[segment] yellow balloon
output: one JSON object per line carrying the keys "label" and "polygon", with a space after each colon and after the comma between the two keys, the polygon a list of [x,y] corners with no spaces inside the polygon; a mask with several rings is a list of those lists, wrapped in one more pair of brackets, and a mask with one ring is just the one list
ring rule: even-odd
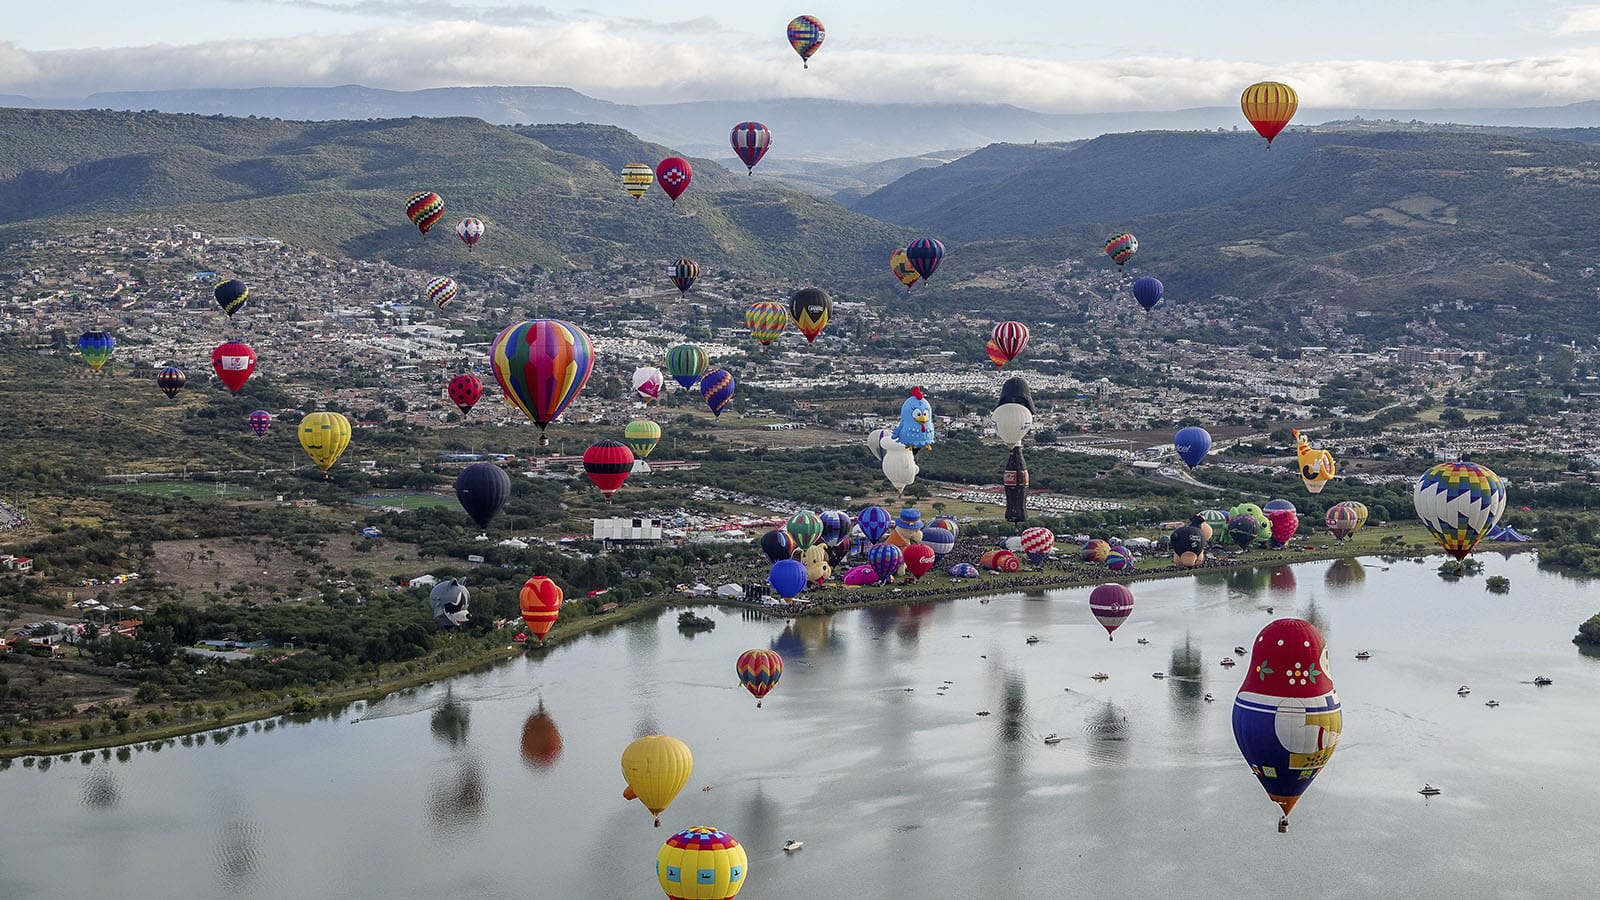
{"label": "yellow balloon", "polygon": [[621,759],[622,774],[629,787],[650,812],[656,817],[655,824],[659,828],[661,813],[666,809],[688,781],[693,768],[692,755],[687,745],[678,739],[663,735],[653,734],[634,740],[623,752]]}
{"label": "yellow balloon", "polygon": [[347,418],[341,414],[330,412],[315,412],[305,416],[300,423],[299,438],[301,445],[315,465],[326,475],[348,446],[351,438],[351,427]]}
{"label": "yellow balloon", "polygon": [[697,826],[674,834],[664,843],[657,856],[656,869],[659,884],[670,900],[731,900],[742,890],[748,874],[748,861],[746,851],[733,837],[717,829],[704,826]]}
{"label": "yellow balloon", "polygon": [[1326,482],[1336,476],[1336,464],[1330,453],[1324,449],[1314,449],[1310,447],[1306,436],[1295,430],[1291,432],[1296,438],[1297,464],[1300,476],[1309,492],[1313,494],[1320,493]]}

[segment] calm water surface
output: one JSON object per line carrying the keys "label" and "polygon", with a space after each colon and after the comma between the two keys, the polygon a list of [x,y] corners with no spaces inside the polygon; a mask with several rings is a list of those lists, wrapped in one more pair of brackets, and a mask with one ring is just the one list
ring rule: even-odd
{"label": "calm water surface", "polygon": [[[1510,595],[1489,595],[1480,577],[1449,584],[1434,573],[1439,561],[1344,560],[1134,584],[1137,609],[1111,643],[1087,611],[1087,589],[1008,595],[782,622],[716,609],[716,630],[687,637],[667,614],[333,717],[186,746],[0,771],[0,898],[385,898],[658,898],[653,855],[670,830],[703,823],[729,830],[750,852],[746,898],[1165,897],[1545,897],[1591,893],[1600,831],[1600,783],[1590,767],[1600,743],[1600,664],[1569,644],[1578,624],[1600,609],[1600,585],[1537,571],[1532,557],[1483,554],[1487,572],[1511,578]],[[1313,619],[1327,636],[1345,721],[1338,752],[1296,809],[1289,834],[1276,833],[1278,813],[1241,760],[1231,735],[1231,701],[1245,670],[1218,665],[1276,615]],[[620,749],[635,736],[655,729],[684,739],[695,752],[694,776],[655,830],[643,806],[621,800]],[[782,682],[759,710],[733,677],[736,654],[752,646],[775,646],[787,660]],[[1429,800],[1415,793],[1425,780],[1445,791]],[[787,838],[805,840],[800,853],[781,852]]]}

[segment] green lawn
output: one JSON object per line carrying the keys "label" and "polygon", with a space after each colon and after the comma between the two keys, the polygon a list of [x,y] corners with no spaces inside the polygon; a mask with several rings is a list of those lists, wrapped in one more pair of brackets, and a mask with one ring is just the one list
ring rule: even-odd
{"label": "green lawn", "polygon": [[455,506],[457,502],[454,497],[429,494],[402,493],[398,494],[382,494],[362,496],[354,499],[356,503],[374,507],[391,506],[406,509],[415,509],[446,506]]}
{"label": "green lawn", "polygon": [[101,489],[122,493],[156,496],[179,496],[189,499],[244,499],[260,496],[258,491],[239,485],[180,480],[176,481],[159,481],[103,485]]}

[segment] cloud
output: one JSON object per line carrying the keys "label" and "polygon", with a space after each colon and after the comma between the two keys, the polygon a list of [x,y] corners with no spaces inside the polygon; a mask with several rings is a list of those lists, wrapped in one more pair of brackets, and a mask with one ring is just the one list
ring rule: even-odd
{"label": "cloud", "polygon": [[520,3],[506,4],[466,4],[443,0],[229,0],[235,3],[251,5],[268,5],[365,16],[397,18],[430,21],[477,21],[494,24],[521,24],[533,22],[553,22],[561,17],[544,5]]}
{"label": "cloud", "polygon": [[[702,99],[749,100],[776,97],[815,97],[868,102],[1003,102],[1045,112],[1149,111],[1235,104],[1242,86],[1267,77],[1292,83],[1308,108],[1396,109],[1554,105],[1600,97],[1600,51],[1585,48],[1542,58],[1473,60],[1325,61],[1273,66],[1217,59],[1134,57],[1073,61],[1008,54],[897,53],[826,48],[806,71],[785,43],[755,42],[705,23],[687,36],[636,33],[632,25],[586,20],[534,26],[460,21],[380,28],[355,33],[101,49],[30,51],[0,43],[0,92],[39,97],[79,98],[98,91],[356,84],[400,90],[469,85],[559,85],[618,102],[665,102]],[[394,10],[419,4],[355,0]],[[350,5],[329,0],[280,0],[284,3]],[[543,6],[497,7],[531,13]]]}
{"label": "cloud", "polygon": [[1600,5],[1570,9],[1557,27],[1557,33],[1564,35],[1600,32]]}

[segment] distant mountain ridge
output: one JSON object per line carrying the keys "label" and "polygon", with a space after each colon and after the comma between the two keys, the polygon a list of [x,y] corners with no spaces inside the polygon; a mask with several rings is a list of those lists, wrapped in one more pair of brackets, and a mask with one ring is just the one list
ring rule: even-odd
{"label": "distant mountain ridge", "polygon": [[[396,91],[344,84],[336,87],[275,87],[154,91],[103,92],[79,99],[0,98],[0,103],[20,107],[139,110],[285,118],[304,121],[473,116],[494,124],[608,124],[624,128],[644,138],[716,159],[730,157],[725,138],[733,123],[749,119],[761,120],[774,130],[774,151],[796,159],[856,163],[912,156],[953,147],[976,147],[999,142],[1063,142],[1125,131],[1247,129],[1235,105],[1176,110],[1064,114],[1042,113],[1004,104],[871,104],[819,99],[765,99],[629,105],[597,99],[561,86],[488,86]],[[1588,101],[1561,106],[1520,109],[1372,109],[1320,107],[1304,98],[1296,121],[1303,124],[1355,118],[1528,127],[1600,127],[1600,102]]]}

